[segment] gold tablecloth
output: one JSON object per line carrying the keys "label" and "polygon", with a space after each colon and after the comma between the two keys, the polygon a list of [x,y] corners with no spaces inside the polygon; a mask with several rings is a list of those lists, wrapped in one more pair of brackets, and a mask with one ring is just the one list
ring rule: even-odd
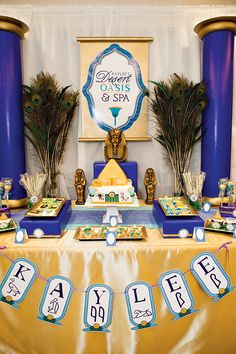
{"label": "gold tablecloth", "polygon": [[[137,331],[132,331],[128,316],[124,294],[115,294],[114,298],[112,322],[110,327],[111,333],[83,332],[84,292],[77,291],[73,293],[66,315],[62,322],[62,326],[50,324],[37,319],[39,305],[46,282],[38,277],[18,310],[0,301],[0,353],[17,354],[139,354],[225,354],[236,353],[235,329],[236,311],[236,290],[229,294],[219,302],[213,304],[211,298],[207,296],[190,273],[186,273],[186,277],[195,301],[195,306],[199,311],[177,321],[172,321],[173,315],[169,313],[159,289],[156,286],[153,290],[158,326]],[[152,285],[156,283],[162,273],[174,269],[185,271],[189,269],[191,259],[202,251],[214,251],[224,243],[232,239],[229,256],[224,248],[217,253],[218,259],[232,278],[232,285],[236,282],[236,241],[229,236],[217,234],[208,234],[206,243],[198,243],[191,239],[162,239],[158,230],[147,230],[147,239],[140,241],[119,241],[116,247],[106,247],[104,242],[80,242],[73,239],[74,231],[67,231],[61,239],[29,239],[22,245],[14,245],[14,233],[0,235],[0,246],[8,246],[3,252],[12,258],[24,257],[32,261],[37,267],[40,275],[46,279],[54,275],[60,275],[70,278],[76,288],[84,290],[93,283],[104,283],[108,285],[116,292],[122,292],[129,283],[136,281],[146,281]],[[11,264],[8,259],[0,254],[0,282]]]}

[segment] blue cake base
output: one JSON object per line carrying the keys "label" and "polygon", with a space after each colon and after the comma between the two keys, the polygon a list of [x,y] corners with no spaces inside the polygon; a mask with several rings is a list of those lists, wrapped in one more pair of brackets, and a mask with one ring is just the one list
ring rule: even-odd
{"label": "blue cake base", "polygon": [[[133,187],[135,188],[135,192],[137,193],[137,162],[120,162],[119,165],[122,169],[128,178],[132,180]],[[106,165],[106,162],[94,162],[93,166],[94,172],[94,179],[96,179],[99,175]]]}
{"label": "blue cake base", "polygon": [[179,217],[167,216],[164,213],[158,202],[159,201],[154,200],[153,205],[153,214],[156,220],[156,222],[161,224],[160,230],[162,234],[163,238],[180,238],[179,233],[181,232],[180,231],[184,229],[188,231],[188,235],[187,238],[192,238],[193,234],[194,227],[203,227],[204,225],[204,221],[198,216]]}
{"label": "blue cake base", "polygon": [[71,206],[71,201],[67,200],[64,204],[62,208],[57,217],[25,217],[19,222],[20,228],[25,228],[28,234],[29,235],[33,235],[36,228],[37,229],[41,229],[46,237],[48,235],[53,236],[53,235],[57,236],[61,235],[66,225],[70,218],[72,213]]}

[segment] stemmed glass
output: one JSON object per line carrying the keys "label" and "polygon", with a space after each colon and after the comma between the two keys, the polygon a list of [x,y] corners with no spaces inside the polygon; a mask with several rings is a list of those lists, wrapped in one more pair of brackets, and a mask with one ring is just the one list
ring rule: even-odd
{"label": "stemmed glass", "polygon": [[0,208],[2,208],[2,201],[4,193],[4,184],[1,180],[0,183]]}
{"label": "stemmed glass", "polygon": [[234,182],[230,180],[229,179],[227,186],[228,203],[228,206],[231,206],[232,197],[234,193]]}
{"label": "stemmed glass", "polygon": [[12,188],[12,184],[13,180],[12,178],[8,178],[4,177],[3,179],[2,177],[2,182],[4,183],[4,187],[5,191],[4,197],[6,200],[6,205],[8,208],[8,204],[10,191]]}

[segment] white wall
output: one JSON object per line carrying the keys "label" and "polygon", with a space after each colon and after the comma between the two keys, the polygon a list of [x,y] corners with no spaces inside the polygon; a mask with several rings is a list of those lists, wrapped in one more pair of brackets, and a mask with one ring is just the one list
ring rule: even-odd
{"label": "white wall", "polygon": [[[74,89],[79,89],[80,81],[80,60],[79,45],[76,41],[76,36],[152,36],[155,40],[150,44],[149,77],[152,80],[166,79],[171,72],[182,73],[195,83],[201,79],[200,56],[200,40],[193,30],[194,26],[199,22],[207,18],[225,15],[236,16],[236,6],[193,6],[189,7],[127,6],[62,6],[0,5],[0,14],[16,17],[27,23],[30,29],[23,43],[23,77],[24,83],[29,83],[29,79],[37,74],[41,70],[56,74],[58,81],[63,85],[72,84]],[[163,151],[158,142],[152,141],[150,142],[129,142],[129,160],[137,160],[139,169],[138,186],[140,195],[144,194],[143,178],[146,168],[153,167],[158,177],[158,195],[173,192],[172,181],[173,177]],[[103,160],[103,143],[86,143],[78,142],[79,130],[81,121],[79,112],[71,132],[70,140],[63,167],[63,172],[72,197],[75,197],[73,185],[73,177],[75,169],[79,167],[84,169],[89,183],[91,182],[93,175],[93,161]],[[200,163],[199,146],[194,153],[191,166],[193,171],[199,171]],[[35,166],[32,151],[28,149],[27,158],[29,170],[34,172]],[[232,157],[233,177],[236,177],[236,155]],[[152,127],[151,116],[149,112],[150,132]],[[233,129],[235,135],[235,121]]]}

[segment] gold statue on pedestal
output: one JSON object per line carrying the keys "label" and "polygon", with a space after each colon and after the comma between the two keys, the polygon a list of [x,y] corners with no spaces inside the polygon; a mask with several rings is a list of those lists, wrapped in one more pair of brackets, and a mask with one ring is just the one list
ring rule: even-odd
{"label": "gold statue on pedestal", "polygon": [[157,182],[157,179],[156,179],[154,170],[152,168],[148,168],[145,173],[144,182],[145,189],[146,191],[146,195],[145,204],[151,205],[152,204],[155,197],[155,190]]}
{"label": "gold statue on pedestal", "polygon": [[106,161],[108,161],[111,159],[117,160],[115,161],[120,162],[126,161],[128,152],[126,140],[124,133],[119,129],[113,129],[108,132],[105,142],[104,151],[104,156]]}
{"label": "gold statue on pedestal", "polygon": [[85,192],[86,180],[84,172],[82,169],[77,169],[75,173],[74,180],[74,185],[76,190],[77,198],[75,204],[79,205],[83,205],[85,202]]}

